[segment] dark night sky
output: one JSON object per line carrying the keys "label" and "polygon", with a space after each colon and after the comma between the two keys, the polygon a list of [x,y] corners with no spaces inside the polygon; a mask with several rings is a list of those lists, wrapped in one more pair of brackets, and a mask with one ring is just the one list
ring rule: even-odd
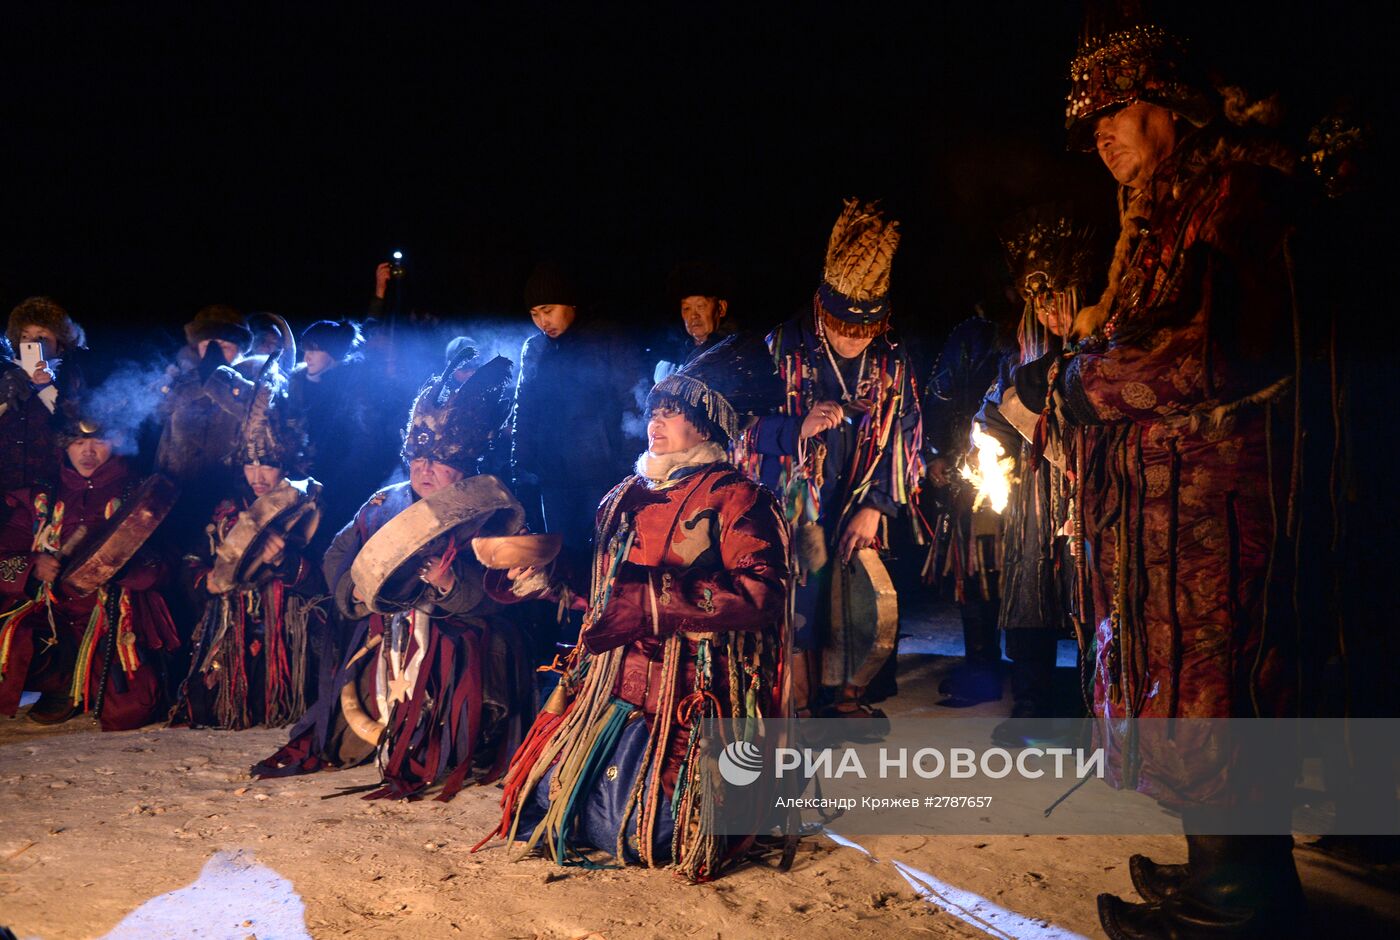
{"label": "dark night sky", "polygon": [[[1064,153],[1061,127],[1066,68],[1080,28],[1078,5],[1019,1],[956,4],[511,5],[394,8],[185,4],[17,5],[5,13],[0,305],[40,292],[57,297],[98,336],[133,322],[177,328],[200,305],[217,301],[282,312],[295,321],[362,312],[375,264],[398,246],[410,257],[413,304],[442,313],[518,313],[520,288],[533,259],[548,255],[583,269],[613,316],[634,322],[674,316],[659,297],[667,269],[689,255],[727,259],[738,269],[748,318],[774,322],[805,301],[818,275],[825,238],[843,195],[881,196],[905,225],[895,282],[904,329],[936,336],[991,291],[998,269],[994,230],[1010,213],[1039,201],[1074,199],[1108,227],[1112,186],[1093,158]],[[1280,85],[1309,108],[1340,90],[1383,88],[1380,17],[1250,2],[1177,5],[1175,19],[1245,81]]]}

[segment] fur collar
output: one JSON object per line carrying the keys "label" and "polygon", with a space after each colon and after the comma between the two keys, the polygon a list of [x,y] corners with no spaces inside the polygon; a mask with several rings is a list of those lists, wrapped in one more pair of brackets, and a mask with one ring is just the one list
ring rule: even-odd
{"label": "fur collar", "polygon": [[647,450],[638,457],[635,467],[635,472],[646,480],[649,485],[656,486],[667,482],[679,471],[686,468],[702,466],[722,461],[727,458],[726,450],[713,441],[704,441],[689,450],[654,456]]}

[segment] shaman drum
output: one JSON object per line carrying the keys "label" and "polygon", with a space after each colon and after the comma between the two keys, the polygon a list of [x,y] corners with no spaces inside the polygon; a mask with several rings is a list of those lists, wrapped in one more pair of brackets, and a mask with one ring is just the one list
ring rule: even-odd
{"label": "shaman drum", "polygon": [[241,585],[251,584],[261,565],[261,554],[269,536],[275,533],[283,538],[288,548],[302,548],[312,539],[319,524],[320,512],[318,501],[321,485],[313,479],[295,481],[287,480],[257,499],[240,517],[216,551],[215,563],[207,582],[211,594],[224,594]]}
{"label": "shaman drum", "polygon": [[65,591],[74,594],[87,594],[107,582],[128,563],[170,512],[178,496],[178,487],[168,478],[158,473],[146,479],[103,527],[80,543],[76,553],[69,561],[62,576],[61,585]]}
{"label": "shaman drum", "polygon": [[482,537],[472,538],[472,548],[479,562],[488,569],[503,570],[520,567],[538,567],[550,564],[558,555],[562,547],[562,536],[557,534],[525,534],[516,536]]}
{"label": "shaman drum", "polygon": [[876,550],[867,548],[856,552],[849,567],[836,562],[833,570],[830,641],[822,656],[823,684],[862,688],[870,683],[892,652],[897,638],[898,616],[896,592],[891,579]]}
{"label": "shaman drum", "polygon": [[482,474],[465,478],[414,503],[386,523],[365,542],[351,565],[351,579],[372,612],[393,613],[414,608],[426,587],[418,574],[427,558],[445,555],[451,549],[467,549],[467,542],[477,535],[492,536],[514,534],[524,526],[524,510],[507,488],[494,476]]}

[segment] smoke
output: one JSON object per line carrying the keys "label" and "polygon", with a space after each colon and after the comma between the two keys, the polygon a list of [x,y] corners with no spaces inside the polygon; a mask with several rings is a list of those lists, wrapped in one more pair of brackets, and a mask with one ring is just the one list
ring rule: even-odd
{"label": "smoke", "polygon": [[646,406],[646,400],[653,385],[645,379],[641,379],[631,389],[634,408],[623,411],[622,420],[622,428],[624,435],[646,441],[646,430],[651,416]]}
{"label": "smoke", "polygon": [[[458,335],[468,336],[480,354],[480,362],[485,363],[497,356],[507,357],[518,369],[522,346],[527,338],[537,332],[532,324],[501,318],[474,318],[464,322],[461,332],[448,337],[448,341]],[[438,371],[446,367],[445,354],[447,342],[439,354],[441,365],[437,366]]]}
{"label": "smoke", "polygon": [[167,389],[178,370],[176,366],[153,361],[143,363],[127,360],[119,362],[101,383],[83,392],[80,408],[81,415],[99,424],[104,430],[104,435],[112,444],[115,452],[125,457],[136,453],[143,427],[149,422],[155,422]]}

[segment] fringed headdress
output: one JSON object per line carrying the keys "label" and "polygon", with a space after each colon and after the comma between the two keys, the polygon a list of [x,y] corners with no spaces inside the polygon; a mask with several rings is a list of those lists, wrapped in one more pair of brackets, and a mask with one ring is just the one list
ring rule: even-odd
{"label": "fringed headdress", "polygon": [[722,341],[653,387],[645,402],[648,411],[667,402],[674,402],[697,428],[710,431],[712,438],[722,446],[736,439],[742,429],[743,416],[765,414],[777,409],[782,400],[782,386],[776,374],[771,354],[759,337],[739,333]]}
{"label": "fringed headdress", "polygon": [[1079,310],[1080,299],[1088,294],[1097,281],[1099,268],[1092,229],[1075,221],[1068,206],[1041,205],[1029,210],[1008,225],[1001,239],[1014,286],[1026,303],[1017,336],[1024,361],[1029,361],[1059,346],[1059,341],[1041,323],[1036,313],[1036,303],[1059,305],[1065,316],[1064,326],[1067,331]]}
{"label": "fringed headdress", "polygon": [[859,338],[872,337],[884,332],[888,325],[890,269],[900,238],[898,222],[886,219],[877,203],[848,198],[830,236],[825,261],[823,282],[817,290],[816,304],[823,316],[823,326],[841,335]]}

